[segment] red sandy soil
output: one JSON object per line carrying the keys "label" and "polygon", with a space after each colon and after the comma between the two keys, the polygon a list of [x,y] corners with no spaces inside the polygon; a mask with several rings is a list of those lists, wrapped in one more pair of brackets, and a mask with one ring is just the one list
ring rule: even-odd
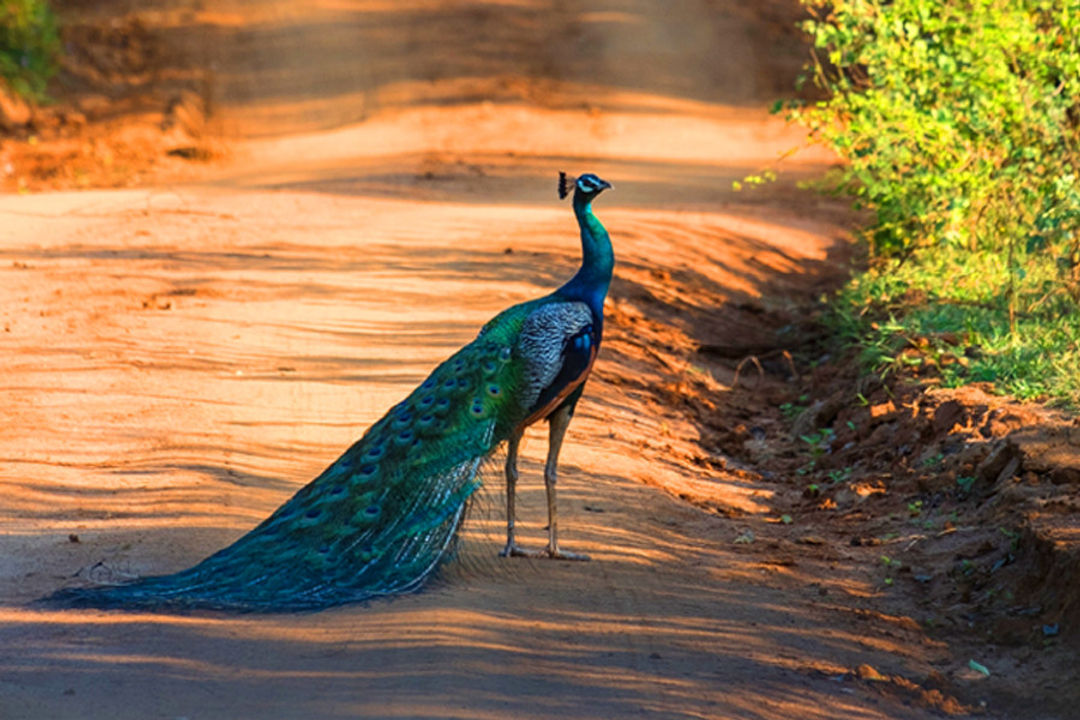
{"label": "red sandy soil", "polygon": [[[64,99],[0,145],[4,181],[14,190],[126,186],[130,188],[0,196],[0,407],[0,718],[288,718],[303,717],[530,718],[1070,718],[1077,703],[1075,506],[1077,427],[1069,418],[983,394],[868,381],[822,346],[814,316],[818,296],[842,283],[850,263],[850,213],[794,186],[833,162],[820,150],[777,161],[804,138],[762,109],[790,86],[802,56],[792,2],[573,3],[344,0],[318,3],[158,1],[61,4],[70,56],[55,93]],[[560,504],[565,545],[595,558],[584,564],[498,559],[503,520],[497,470],[471,513],[460,554],[427,591],[395,600],[313,614],[251,617],[36,610],[29,602],[60,587],[184,568],[245,532],[307,481],[499,308],[549,291],[572,272],[579,256],[573,218],[553,196],[556,170],[597,172],[617,186],[596,205],[613,236],[618,260],[605,347],[563,452]],[[528,545],[543,542],[542,428],[525,448],[520,523]],[[732,193],[731,181],[776,165],[781,181],[754,193]],[[804,438],[832,428],[818,455]]]}

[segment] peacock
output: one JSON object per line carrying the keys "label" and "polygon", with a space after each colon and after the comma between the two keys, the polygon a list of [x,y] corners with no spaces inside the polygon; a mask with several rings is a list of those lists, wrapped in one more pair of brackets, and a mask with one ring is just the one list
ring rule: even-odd
{"label": "peacock", "polygon": [[[603,304],[612,278],[614,257],[609,235],[592,210],[593,200],[612,185],[590,172],[572,180],[559,173],[559,198],[570,194],[581,237],[583,260],[573,278],[549,295],[507,308],[483,326],[476,338],[440,365],[410,394],[373,425],[333,463],[245,536],[190,568],[170,575],[147,577],[128,584],[62,589],[45,599],[51,604],[105,608],[137,608],[171,611],[202,609],[269,612],[315,610],[419,589],[447,555],[460,527],[468,501],[480,484],[482,464],[505,442],[507,450],[505,466],[507,537],[502,556],[541,556],[569,560],[587,560],[588,556],[565,551],[558,545],[556,499],[557,465],[562,442],[598,352],[603,331]],[[543,419],[549,422],[549,447],[544,471],[548,516],[548,545],[542,550],[525,550],[515,540],[515,497],[518,451],[523,429]]]}

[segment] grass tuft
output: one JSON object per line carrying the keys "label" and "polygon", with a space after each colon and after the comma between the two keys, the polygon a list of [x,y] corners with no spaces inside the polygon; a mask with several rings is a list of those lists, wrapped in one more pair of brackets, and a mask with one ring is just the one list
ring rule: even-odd
{"label": "grass tuft", "polygon": [[[1053,257],[1037,253],[1023,259],[1013,279],[1001,253],[942,248],[933,253],[922,253],[904,262],[885,261],[854,278],[832,302],[829,323],[844,339],[860,347],[863,360],[876,372],[887,373],[909,369],[925,377],[937,378],[947,388],[974,382],[990,382],[1000,391],[1024,400],[1039,400],[1080,408],[1080,314],[1075,301],[1061,284]],[[1010,297],[1015,291],[1021,309],[1014,313],[1015,330],[1010,329]]]}

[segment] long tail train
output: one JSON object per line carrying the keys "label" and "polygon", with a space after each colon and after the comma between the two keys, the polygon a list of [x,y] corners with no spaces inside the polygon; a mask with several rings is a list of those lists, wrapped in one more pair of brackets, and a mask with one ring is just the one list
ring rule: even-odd
{"label": "long tail train", "polygon": [[312,610],[415,590],[427,579],[450,548],[462,521],[467,500],[479,485],[478,466],[505,436],[496,417],[498,396],[486,392],[513,371],[501,344],[477,339],[437,369],[420,387],[378,422],[340,458],[257,527],[226,548],[190,568],[171,575],[149,577],[124,585],[63,589],[44,599],[49,604],[105,608],[115,607],[166,610],[215,609],[244,612]]}

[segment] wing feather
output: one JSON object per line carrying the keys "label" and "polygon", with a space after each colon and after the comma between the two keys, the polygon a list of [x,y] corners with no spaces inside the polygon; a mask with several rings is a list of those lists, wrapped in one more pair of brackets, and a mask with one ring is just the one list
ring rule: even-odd
{"label": "wing feather", "polygon": [[[583,348],[571,342],[578,337],[587,336],[593,322],[593,313],[584,302],[557,302],[544,305],[533,311],[523,322],[516,349],[523,363],[522,404],[530,410],[530,414],[542,404],[544,399],[558,395],[563,387],[579,379],[590,363],[582,364],[574,361],[583,349],[586,357],[592,356],[588,341]],[[563,372],[578,365],[582,366],[571,373]]]}

